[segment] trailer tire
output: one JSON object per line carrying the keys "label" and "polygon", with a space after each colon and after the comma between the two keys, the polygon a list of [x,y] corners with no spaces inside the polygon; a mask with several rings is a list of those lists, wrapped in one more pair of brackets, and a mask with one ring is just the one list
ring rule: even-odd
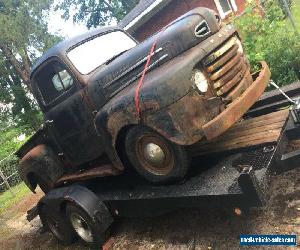
{"label": "trailer tire", "polygon": [[149,128],[144,126],[135,126],[128,131],[125,141],[125,147],[127,156],[131,164],[139,174],[152,183],[167,183],[182,179],[186,174],[190,165],[189,158],[185,148],[168,140],[161,135]]}
{"label": "trailer tire", "polygon": [[71,225],[67,219],[66,220],[62,213],[60,214],[52,210],[48,209],[46,205],[42,205],[40,209],[40,213],[39,213],[41,221],[45,228],[49,230],[61,243],[65,245],[69,245],[74,242],[75,238],[76,240],[76,235]]}
{"label": "trailer tire", "polygon": [[95,221],[82,209],[70,203],[68,203],[66,208],[66,212],[68,220],[79,239],[84,242],[87,246],[93,249],[102,249],[102,247],[109,235],[109,230],[103,231],[96,221]]}

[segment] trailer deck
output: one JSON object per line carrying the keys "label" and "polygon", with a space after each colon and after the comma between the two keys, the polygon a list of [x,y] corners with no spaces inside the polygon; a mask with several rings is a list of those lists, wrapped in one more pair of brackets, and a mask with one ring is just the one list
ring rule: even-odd
{"label": "trailer deck", "polygon": [[212,159],[208,158],[199,160],[195,159],[193,168],[189,176],[183,182],[165,186],[154,186],[136,178],[130,182],[126,181],[121,176],[101,183],[97,181],[92,184],[84,185],[94,192],[100,200],[104,202],[121,216],[141,216],[148,213],[152,215],[156,211],[164,212],[169,209],[188,207],[237,207],[244,208],[248,207],[261,206],[265,203],[267,194],[266,189],[266,185],[268,181],[268,176],[273,160],[278,152],[278,145],[274,144],[269,146],[259,147],[254,150],[236,153],[221,157],[212,164]]}
{"label": "trailer deck", "polygon": [[[300,139],[299,105],[291,109],[277,110],[278,106],[272,113],[263,113],[260,108],[258,115],[250,110],[251,116],[240,122],[222,136],[211,142],[200,143],[188,149],[193,156],[192,166],[187,177],[179,183],[168,185],[154,185],[147,182],[139,176],[131,172],[118,176],[97,178],[97,171],[93,172],[89,170],[72,176],[66,176],[58,183],[59,187],[55,188],[42,198],[36,207],[28,211],[28,220],[32,220],[36,216],[41,214],[41,209],[47,207],[48,215],[53,214],[59,230],[59,223],[64,221],[66,217],[65,204],[70,203],[82,209],[87,216],[97,225],[101,224],[101,234],[105,232],[113,222],[116,216],[127,217],[153,216],[162,214],[175,209],[186,207],[220,207],[248,209],[250,207],[257,207],[265,205],[268,200],[269,195],[268,191],[270,175],[283,172],[299,166],[300,156],[300,150],[286,152],[287,145],[290,140]],[[86,180],[86,176],[95,178]]]}
{"label": "trailer deck", "polygon": [[[146,182],[138,176],[122,176],[85,182],[81,183],[93,192],[114,211],[118,211],[119,216],[140,216],[147,213],[152,215],[158,211],[163,212],[169,209],[185,207],[238,207],[243,208],[263,206],[268,198],[267,188],[270,174],[277,171],[276,163],[283,155],[286,144],[285,130],[287,122],[290,118],[288,109],[243,121],[214,142],[201,144],[192,149],[193,156],[192,168],[187,178],[179,183],[168,185],[154,185]],[[205,156],[202,155],[202,148],[208,149]],[[217,145],[214,149],[211,145]],[[226,144],[228,150],[224,150]]]}
{"label": "trailer deck", "polygon": [[[119,176],[85,180],[89,175],[83,172],[77,175],[65,177],[64,183],[60,182],[60,188],[68,186],[73,193],[79,184],[92,192],[113,211],[117,211],[119,216],[138,216],[159,214],[171,209],[186,207],[236,207],[243,208],[263,206],[268,198],[267,190],[270,173],[281,172],[289,170],[281,164],[281,160],[291,163],[295,157],[291,160],[291,153],[284,155],[288,139],[300,138],[300,129],[296,130],[289,110],[286,109],[257,117],[246,119],[237,124],[221,137],[209,143],[202,143],[190,149],[193,156],[192,167],[188,176],[179,183],[168,185],[154,185],[147,182],[136,174],[132,173]],[[288,168],[292,168],[296,165],[288,164]],[[201,155],[204,150],[206,155]]]}

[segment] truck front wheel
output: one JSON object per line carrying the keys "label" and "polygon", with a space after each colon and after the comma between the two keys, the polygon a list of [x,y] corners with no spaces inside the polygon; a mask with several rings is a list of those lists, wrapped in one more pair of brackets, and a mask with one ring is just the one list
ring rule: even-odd
{"label": "truck front wheel", "polygon": [[189,167],[189,163],[188,156],[185,150],[182,146],[173,143],[154,131],[144,126],[136,126],[130,129],[125,139],[125,145],[126,153],[131,164],[139,174],[152,183],[166,183],[181,179],[186,175]]}

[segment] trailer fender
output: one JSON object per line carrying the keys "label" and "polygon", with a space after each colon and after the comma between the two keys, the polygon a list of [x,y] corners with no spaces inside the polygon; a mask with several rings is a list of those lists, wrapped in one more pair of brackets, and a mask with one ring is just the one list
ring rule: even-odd
{"label": "trailer fender", "polygon": [[72,186],[54,189],[52,190],[39,201],[38,206],[39,214],[41,211],[42,206],[47,206],[50,211],[65,218],[65,209],[67,204],[70,203],[80,208],[87,213],[94,223],[96,223],[102,232],[105,232],[112,224],[114,220],[112,215],[107,207],[93,192],[86,188],[82,186],[78,185],[72,185]]}

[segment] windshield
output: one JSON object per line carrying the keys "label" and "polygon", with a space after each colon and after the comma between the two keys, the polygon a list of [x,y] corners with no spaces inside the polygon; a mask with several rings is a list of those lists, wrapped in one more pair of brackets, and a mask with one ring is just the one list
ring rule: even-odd
{"label": "windshield", "polygon": [[82,44],[69,51],[67,55],[70,60],[77,69],[81,74],[87,74],[89,73],[109,60],[125,51],[130,49],[136,46],[136,42],[123,32],[119,31],[115,31],[101,36],[96,37],[92,40],[88,40]]}

